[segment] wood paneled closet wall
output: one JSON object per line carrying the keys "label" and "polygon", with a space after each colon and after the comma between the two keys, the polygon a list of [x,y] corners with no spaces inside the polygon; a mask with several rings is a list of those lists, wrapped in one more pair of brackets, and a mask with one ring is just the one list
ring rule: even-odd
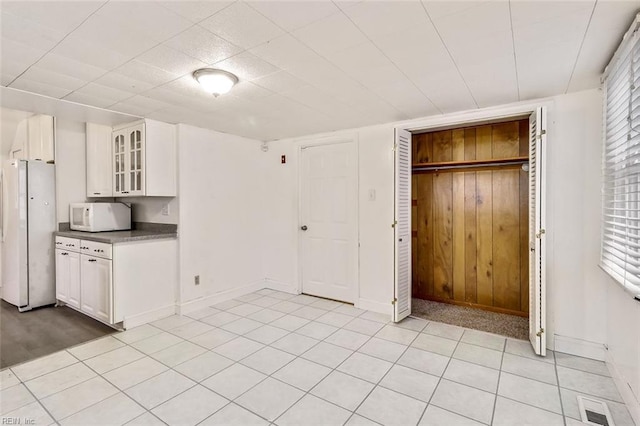
{"label": "wood paneled closet wall", "polygon": [[[451,303],[474,306],[485,309],[524,316],[528,315],[529,304],[528,191],[528,175],[520,163],[479,168],[472,160],[524,159],[528,157],[529,135],[529,121],[525,119],[501,123],[418,134],[412,136],[414,172],[412,178],[413,205],[412,210],[413,297]],[[432,171],[415,171],[419,164],[433,165],[449,162],[467,167],[460,169]]]}

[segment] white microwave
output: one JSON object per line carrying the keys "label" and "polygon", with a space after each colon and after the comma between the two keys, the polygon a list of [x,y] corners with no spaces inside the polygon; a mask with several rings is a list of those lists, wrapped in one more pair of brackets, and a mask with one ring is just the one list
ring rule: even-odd
{"label": "white microwave", "polygon": [[131,229],[131,208],[123,203],[72,203],[70,206],[70,228],[74,230],[90,232],[96,232],[122,230],[127,230]]}

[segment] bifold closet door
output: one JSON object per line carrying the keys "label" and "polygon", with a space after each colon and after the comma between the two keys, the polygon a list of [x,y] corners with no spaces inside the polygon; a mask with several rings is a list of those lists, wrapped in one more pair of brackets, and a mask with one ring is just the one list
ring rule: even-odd
{"label": "bifold closet door", "polygon": [[394,233],[395,273],[394,298],[393,302],[394,308],[394,321],[398,322],[411,314],[412,271],[411,260],[412,256],[411,243],[411,132],[396,128],[394,149],[395,157],[395,208]]}

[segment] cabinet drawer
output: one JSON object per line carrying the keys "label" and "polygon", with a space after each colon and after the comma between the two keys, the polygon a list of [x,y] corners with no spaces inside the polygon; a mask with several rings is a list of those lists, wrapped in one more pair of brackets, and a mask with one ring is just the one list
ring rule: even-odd
{"label": "cabinet drawer", "polygon": [[80,252],[80,240],[66,237],[56,236],[55,241],[55,248],[60,249],[76,252]]}
{"label": "cabinet drawer", "polygon": [[87,255],[110,259],[112,258],[112,245],[107,243],[95,242],[93,241],[81,240],[80,244],[81,252],[82,253]]}

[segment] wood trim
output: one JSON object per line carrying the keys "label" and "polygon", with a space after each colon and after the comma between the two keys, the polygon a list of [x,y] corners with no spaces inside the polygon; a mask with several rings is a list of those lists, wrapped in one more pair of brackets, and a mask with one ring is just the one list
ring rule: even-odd
{"label": "wood trim", "polygon": [[490,306],[474,303],[440,298],[433,296],[425,296],[420,298],[422,299],[442,303],[452,304],[452,305],[469,307],[483,310],[498,313],[512,315],[527,318],[529,317],[529,313],[502,308]]}
{"label": "wood trim", "polygon": [[493,171],[500,170],[509,170],[520,169],[523,162],[518,162],[516,163],[511,163],[492,165],[468,166],[461,166],[456,168],[450,169],[445,168],[439,169],[440,168],[435,168],[431,170],[422,170],[418,168],[413,169],[412,172],[413,175],[427,174],[440,173],[471,172]]}

